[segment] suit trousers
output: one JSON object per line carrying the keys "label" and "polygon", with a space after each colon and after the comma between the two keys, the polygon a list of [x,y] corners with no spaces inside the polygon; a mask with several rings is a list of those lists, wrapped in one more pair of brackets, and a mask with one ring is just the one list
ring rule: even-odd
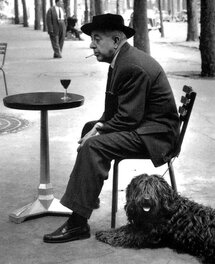
{"label": "suit trousers", "polygon": [[53,50],[55,55],[59,56],[59,54],[60,56],[63,48],[66,32],[65,26],[65,22],[64,21],[60,21],[58,22],[59,24],[59,34],[49,34]]}
{"label": "suit trousers", "polygon": [[[121,131],[123,132],[116,132],[98,135],[90,138],[86,141],[78,153],[66,190],[61,200],[61,203],[73,211],[86,218],[90,218],[95,203],[102,189],[104,181],[108,178],[108,174],[111,167],[111,161],[114,159],[126,158],[135,154],[144,154],[148,155],[147,149],[136,132]],[[86,128],[92,127],[94,123],[91,122],[86,124],[82,132],[82,137],[89,129]]]}

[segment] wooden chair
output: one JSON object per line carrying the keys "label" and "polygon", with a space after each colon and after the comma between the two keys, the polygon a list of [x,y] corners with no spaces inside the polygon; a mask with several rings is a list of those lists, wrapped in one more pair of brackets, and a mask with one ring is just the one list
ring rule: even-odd
{"label": "wooden chair", "polygon": [[[175,158],[179,156],[180,151],[187,127],[192,110],[194,102],[196,97],[196,93],[194,92],[190,86],[189,86],[184,85],[183,90],[186,94],[181,97],[181,100],[182,106],[179,107],[180,121],[180,133],[179,140],[173,155],[171,159],[167,163],[168,168],[167,169],[169,172],[172,188],[177,191],[177,187],[176,184],[174,171],[173,166],[173,162]],[[124,159],[120,159],[118,160],[114,160],[113,171],[113,177],[112,198],[112,203],[111,224],[111,228],[115,228],[118,199],[118,167],[119,163]],[[129,157],[125,159],[146,159],[148,158],[137,156],[135,157]]]}
{"label": "wooden chair", "polygon": [[6,80],[6,76],[3,68],[4,66],[6,54],[7,48],[7,43],[0,43],[0,55],[2,58],[2,63],[0,67],[1,72],[2,70],[4,80],[5,88],[6,95],[8,95],[8,92]]}

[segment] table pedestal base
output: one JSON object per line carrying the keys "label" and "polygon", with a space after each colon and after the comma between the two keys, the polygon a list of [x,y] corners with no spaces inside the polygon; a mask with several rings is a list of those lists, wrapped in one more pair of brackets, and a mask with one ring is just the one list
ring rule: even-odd
{"label": "table pedestal base", "polygon": [[58,215],[62,216],[67,215],[71,215],[72,211],[66,207],[65,207],[62,205],[60,203],[58,199],[54,198],[51,203],[49,207],[50,208],[45,208],[40,200],[38,199],[32,203],[29,204],[21,208],[16,210],[12,213],[9,216],[10,221],[14,222],[18,224],[23,222],[24,221],[28,218],[45,215]]}
{"label": "table pedestal base", "polygon": [[16,210],[12,213],[9,216],[10,221],[17,223],[20,223],[24,221],[28,218],[39,217],[39,216],[48,215],[61,215],[59,216],[67,215],[71,215],[72,211],[60,203],[59,199],[54,198],[52,185],[50,183],[48,184],[40,184],[39,188],[38,189],[39,194],[37,199],[32,203],[28,204],[21,208]]}

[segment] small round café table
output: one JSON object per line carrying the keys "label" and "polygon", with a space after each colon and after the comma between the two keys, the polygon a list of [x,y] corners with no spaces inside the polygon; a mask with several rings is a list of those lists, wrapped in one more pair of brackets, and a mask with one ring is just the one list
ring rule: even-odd
{"label": "small round caf\u00e9 table", "polygon": [[46,215],[47,214],[60,215],[64,215],[71,214],[71,210],[61,205],[58,199],[54,198],[53,189],[50,179],[49,151],[48,117],[48,110],[59,110],[80,107],[84,102],[84,97],[78,94],[68,93],[69,99],[67,100],[63,100],[63,93],[57,92],[36,92],[34,93],[30,93],[16,94],[8,96],[3,99],[4,105],[9,108],[24,110],[38,110],[41,112],[40,143],[40,183],[38,189],[38,196],[36,200],[32,203],[28,204],[21,208],[16,210],[9,215],[9,219],[13,222],[20,223],[30,217]]}

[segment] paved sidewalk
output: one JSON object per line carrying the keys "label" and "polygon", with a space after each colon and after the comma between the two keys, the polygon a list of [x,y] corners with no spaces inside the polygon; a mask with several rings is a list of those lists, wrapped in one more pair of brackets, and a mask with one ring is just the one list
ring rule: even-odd
{"label": "paved sidewalk", "polygon": [[[9,109],[3,106],[2,100],[5,95],[2,76],[0,74],[0,114],[11,115],[26,121],[26,127],[13,133],[0,134],[0,164],[1,168],[0,187],[1,198],[0,217],[0,230],[1,234],[0,253],[0,264],[62,264],[66,263],[81,264],[131,263],[162,264],[195,264],[199,263],[197,259],[187,254],[179,254],[167,248],[161,249],[146,249],[138,250],[114,248],[95,240],[94,234],[96,230],[110,228],[110,222],[112,177],[105,183],[101,196],[101,207],[93,213],[90,223],[92,232],[91,239],[63,244],[46,244],[42,242],[43,234],[52,231],[65,221],[65,217],[48,216],[15,224],[9,221],[8,214],[14,210],[34,200],[37,195],[37,188],[39,181],[39,142],[40,116],[38,111],[25,111]],[[0,42],[8,42],[8,49],[5,66],[8,83],[8,89],[10,94],[39,91],[63,91],[59,81],[63,77],[68,77],[72,80],[68,91],[84,95],[86,103],[80,108],[49,112],[50,156],[51,179],[56,197],[60,198],[63,193],[69,177],[76,155],[77,144],[82,126],[86,121],[98,118],[103,110],[104,90],[108,65],[102,63],[98,63],[94,57],[86,59],[92,52],[89,48],[90,39],[84,35],[84,41],[66,41],[62,59],[54,61],[50,43],[47,33],[14,25],[0,25]],[[175,162],[175,171],[179,191],[190,198],[215,208],[215,180],[214,176],[215,162],[214,156],[215,150],[215,81],[210,79],[203,79],[195,77],[185,78],[175,73],[184,72],[200,72],[200,56],[196,47],[183,41],[183,37],[174,42],[174,37],[169,34],[162,41],[157,33],[153,32],[150,36],[152,40],[151,47],[152,54],[162,65],[167,72],[175,95],[177,104],[179,104],[183,84],[191,85],[197,91],[197,98],[180,157]],[[163,166],[155,169],[149,161],[123,161],[120,168],[119,211],[117,215],[117,226],[125,224],[126,220],[123,208],[125,200],[125,188],[133,176],[142,173],[155,173],[162,174],[167,169]],[[169,181],[167,173],[165,177]]]}

